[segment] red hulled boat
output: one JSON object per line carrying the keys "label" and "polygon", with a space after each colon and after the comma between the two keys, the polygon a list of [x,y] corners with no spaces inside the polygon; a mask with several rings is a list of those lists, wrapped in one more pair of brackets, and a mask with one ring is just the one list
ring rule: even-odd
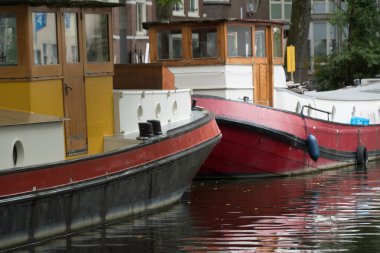
{"label": "red hulled boat", "polygon": [[[207,177],[262,176],[286,175],[312,172],[357,163],[365,164],[367,160],[377,158],[380,154],[378,127],[380,120],[378,105],[380,98],[378,94],[379,84],[369,84],[348,89],[322,93],[312,92],[301,94],[292,91],[299,89],[292,83],[287,83],[284,68],[284,51],[282,23],[274,21],[229,19],[205,20],[199,21],[175,21],[167,23],[148,23],[144,25],[149,31],[151,49],[150,56],[151,62],[165,64],[174,73],[177,88],[191,88],[198,106],[208,109],[214,113],[223,135],[222,141],[211,154],[198,175]],[[376,125],[362,126],[370,121]],[[377,81],[370,79],[367,83]]]}
{"label": "red hulled boat", "polygon": [[[232,101],[214,97],[196,96],[197,104],[214,112],[219,126],[223,134],[222,140],[209,157],[199,173],[200,176],[263,176],[290,175],[300,173],[308,173],[323,169],[330,169],[357,163],[366,163],[368,159],[374,159],[380,155],[380,146],[378,139],[379,125],[361,126],[342,124],[311,118],[307,116],[268,107],[254,105],[243,102]],[[313,154],[315,148],[319,149],[318,153]],[[316,137],[311,140],[310,135]]]}

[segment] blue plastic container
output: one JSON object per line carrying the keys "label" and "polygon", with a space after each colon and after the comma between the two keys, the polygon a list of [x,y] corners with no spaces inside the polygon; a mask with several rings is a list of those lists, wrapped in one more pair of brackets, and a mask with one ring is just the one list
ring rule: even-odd
{"label": "blue plastic container", "polygon": [[369,122],[370,120],[366,118],[356,117],[352,117],[351,120],[350,124],[353,125],[369,125]]}

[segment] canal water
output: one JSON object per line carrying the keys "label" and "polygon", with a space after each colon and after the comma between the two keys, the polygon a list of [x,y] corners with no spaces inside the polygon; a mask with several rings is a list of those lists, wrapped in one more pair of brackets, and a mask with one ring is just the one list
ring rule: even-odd
{"label": "canal water", "polygon": [[380,252],[380,163],[371,163],[365,168],[352,167],[310,175],[281,178],[194,181],[192,186],[179,203],[160,211],[66,237],[59,238],[31,247],[19,250],[18,252]]}

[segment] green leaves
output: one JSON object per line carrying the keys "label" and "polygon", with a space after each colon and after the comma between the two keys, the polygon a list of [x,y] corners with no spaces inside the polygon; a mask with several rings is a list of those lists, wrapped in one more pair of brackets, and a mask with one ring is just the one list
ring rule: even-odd
{"label": "green leaves", "polygon": [[158,0],[158,3],[162,6],[168,6],[174,4],[182,4],[182,1],[180,0]]}
{"label": "green leaves", "polygon": [[353,79],[370,78],[380,74],[380,13],[378,9],[376,0],[350,0],[346,11],[338,11],[336,15],[332,18],[331,23],[336,25],[341,28],[348,27],[348,37],[339,51],[327,57],[327,62],[323,65],[321,64],[316,66],[315,80],[320,90],[328,90],[342,87],[353,84]]}

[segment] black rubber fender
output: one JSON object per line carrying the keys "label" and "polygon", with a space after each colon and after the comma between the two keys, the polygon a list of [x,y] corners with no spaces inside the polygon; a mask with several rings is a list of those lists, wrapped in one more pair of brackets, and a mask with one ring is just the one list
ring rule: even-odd
{"label": "black rubber fender", "polygon": [[311,134],[310,133],[307,137],[306,141],[308,150],[308,152],[312,160],[317,161],[320,155],[319,146],[317,140],[315,136]]}
{"label": "black rubber fender", "polygon": [[363,165],[367,163],[368,161],[368,155],[366,147],[364,145],[360,145],[357,147],[356,156],[356,163],[359,165]]}

